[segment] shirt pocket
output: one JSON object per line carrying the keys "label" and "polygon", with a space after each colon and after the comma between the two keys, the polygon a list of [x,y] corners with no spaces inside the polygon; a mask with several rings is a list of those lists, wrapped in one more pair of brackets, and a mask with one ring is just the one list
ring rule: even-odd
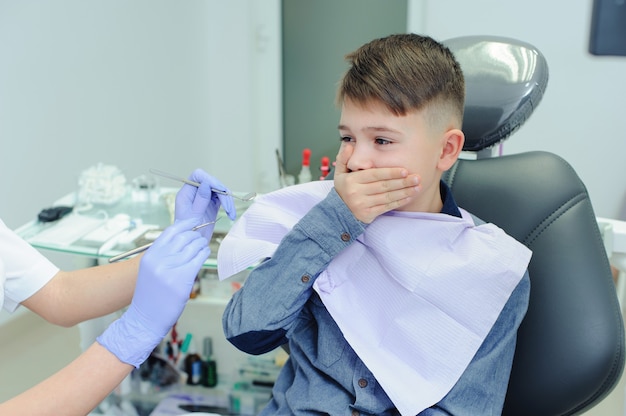
{"label": "shirt pocket", "polygon": [[313,365],[321,369],[331,367],[341,360],[347,345],[347,343],[338,327],[326,309],[316,293],[314,293],[307,303],[300,316],[292,333],[292,342],[297,344]]}

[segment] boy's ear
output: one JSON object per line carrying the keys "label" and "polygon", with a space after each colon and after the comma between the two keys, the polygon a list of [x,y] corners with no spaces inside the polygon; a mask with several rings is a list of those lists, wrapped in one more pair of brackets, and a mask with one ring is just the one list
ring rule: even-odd
{"label": "boy's ear", "polygon": [[452,167],[458,158],[463,147],[465,138],[464,137],[464,133],[458,129],[450,129],[445,134],[443,138],[443,145],[438,165],[438,167],[441,171],[445,171]]}

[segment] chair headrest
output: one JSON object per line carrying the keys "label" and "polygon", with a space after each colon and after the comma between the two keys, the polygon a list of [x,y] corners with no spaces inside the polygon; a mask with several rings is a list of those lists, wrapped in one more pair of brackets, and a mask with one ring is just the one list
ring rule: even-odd
{"label": "chair headrest", "polygon": [[461,66],[466,81],[466,97],[463,130],[466,137],[463,151],[479,151],[490,147],[507,138],[525,122],[542,99],[548,81],[548,68],[546,60],[539,50],[530,44],[513,39],[494,36],[466,36],[449,39],[443,42],[453,53]]}

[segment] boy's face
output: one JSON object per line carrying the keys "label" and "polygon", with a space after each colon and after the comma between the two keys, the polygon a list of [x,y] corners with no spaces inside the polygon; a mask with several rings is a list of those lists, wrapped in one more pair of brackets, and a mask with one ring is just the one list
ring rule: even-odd
{"label": "boy's face", "polygon": [[[407,211],[420,211],[439,212],[441,203],[439,184],[442,172],[448,168],[448,136],[450,129],[438,128],[430,126],[423,111],[414,111],[402,116],[397,116],[390,112],[382,103],[373,102],[363,106],[347,100],[343,103],[339,129],[342,151],[345,146],[352,146],[352,153],[347,162],[347,168],[352,171],[376,168],[402,167],[408,170],[409,174],[416,174],[420,176],[421,192],[415,201],[400,209]],[[462,147],[462,133],[456,130],[461,136]],[[458,151],[454,158],[458,156]]]}

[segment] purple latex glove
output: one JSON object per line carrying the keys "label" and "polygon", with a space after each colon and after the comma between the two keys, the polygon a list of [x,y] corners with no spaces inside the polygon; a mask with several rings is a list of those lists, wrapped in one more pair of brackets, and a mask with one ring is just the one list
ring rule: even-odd
{"label": "purple latex glove", "polygon": [[197,274],[210,253],[207,240],[197,231],[190,231],[198,223],[194,218],[177,222],[164,230],[142,257],[140,265],[134,295],[130,306],[120,319],[115,321],[96,340],[123,362],[139,367],[167,334],[180,316],[189,298]]}
{"label": "purple latex glove", "polygon": [[[231,220],[236,219],[236,212],[233,198],[229,195],[218,194],[211,191],[211,188],[226,191],[229,190],[215,178],[211,176],[201,169],[196,169],[189,177],[190,180],[201,184],[198,188],[188,184],[183,185],[177,194],[175,205],[175,220],[177,221],[192,218],[196,219],[196,225],[208,222],[215,221],[221,205]],[[213,233],[214,225],[210,225],[199,230],[207,239],[210,239]]]}

